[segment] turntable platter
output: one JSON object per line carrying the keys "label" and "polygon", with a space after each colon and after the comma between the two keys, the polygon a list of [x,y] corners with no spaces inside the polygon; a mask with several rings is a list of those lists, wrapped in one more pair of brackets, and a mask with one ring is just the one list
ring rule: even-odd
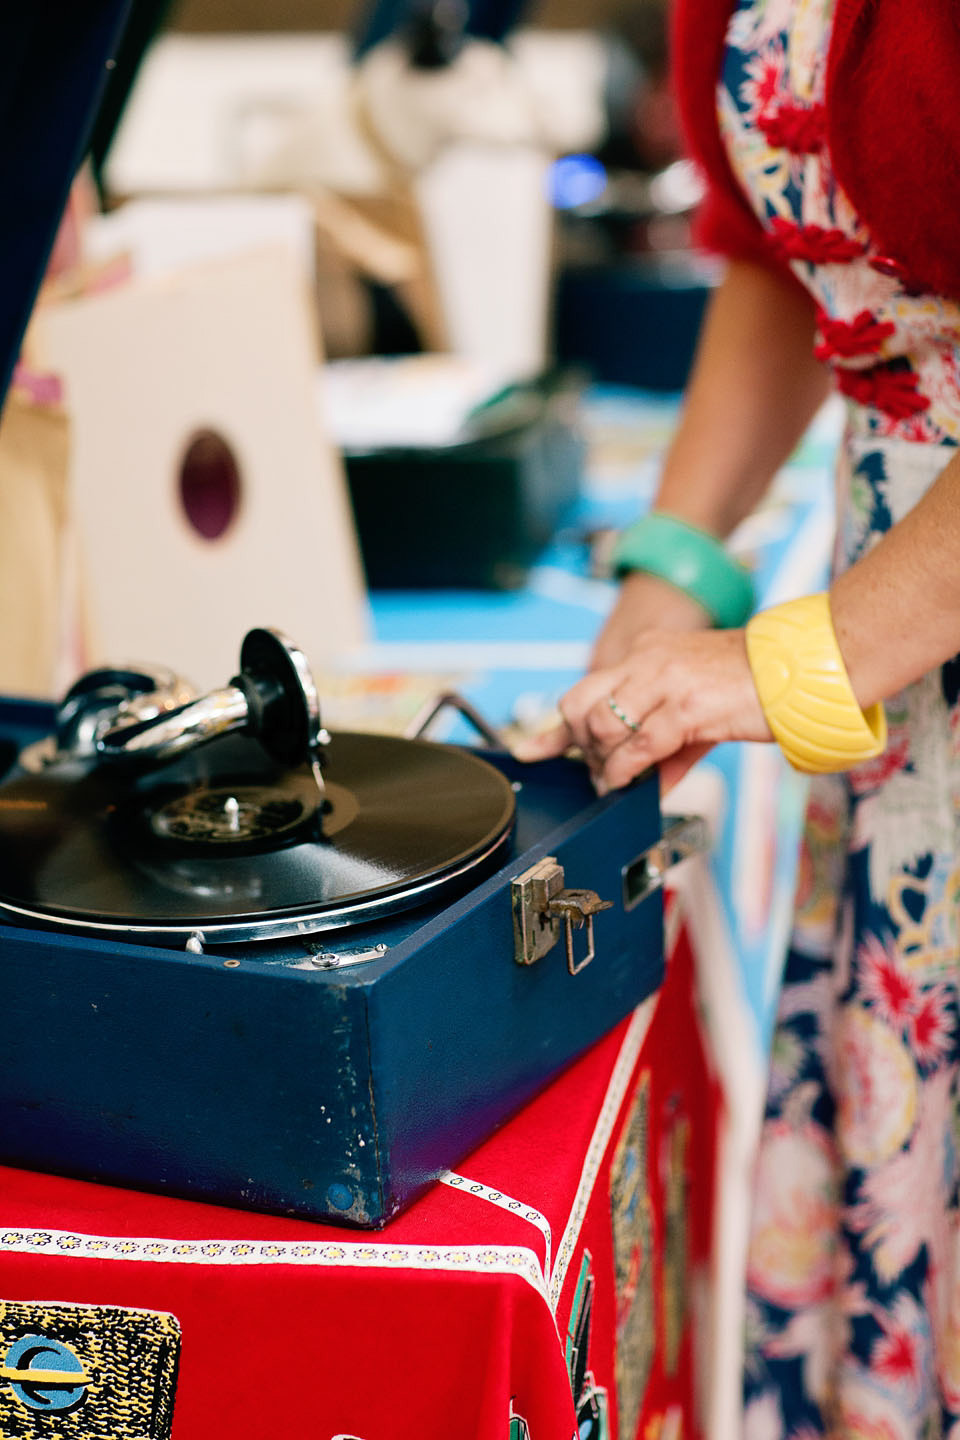
{"label": "turntable platter", "polygon": [[101,764],[84,768],[51,766],[45,773],[19,773],[0,787],[0,917],[180,945],[193,934],[228,942],[263,939],[359,923],[432,899],[496,863],[512,831],[515,798],[510,784],[499,771],[468,751],[429,742],[338,732],[328,746],[323,798],[308,766],[284,770],[248,737],[226,736],[172,764],[134,773]]}

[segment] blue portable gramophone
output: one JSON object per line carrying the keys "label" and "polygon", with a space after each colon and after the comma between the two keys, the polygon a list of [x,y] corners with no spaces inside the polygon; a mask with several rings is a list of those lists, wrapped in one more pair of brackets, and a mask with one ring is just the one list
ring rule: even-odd
{"label": "blue portable gramophone", "polygon": [[[670,858],[697,840],[697,825],[662,835],[656,776],[601,800],[576,760],[524,767],[500,749],[476,751],[414,739],[326,732],[309,665],[287,638],[264,627],[245,636],[236,673],[221,689],[198,697],[167,671],[103,669],[78,679],[59,707],[17,700],[0,701],[0,982],[4,998],[4,1054],[0,1072],[0,1159],[14,1164],[238,1205],[364,1226],[380,1226],[651,991],[663,975],[661,875]],[[43,204],[24,210],[18,266],[1,265],[3,375],[8,371],[80,148],[81,115],[89,109],[123,6],[62,7],[75,21],[53,89],[70,112],[50,124]],[[49,59],[32,20],[22,18],[21,39]]]}

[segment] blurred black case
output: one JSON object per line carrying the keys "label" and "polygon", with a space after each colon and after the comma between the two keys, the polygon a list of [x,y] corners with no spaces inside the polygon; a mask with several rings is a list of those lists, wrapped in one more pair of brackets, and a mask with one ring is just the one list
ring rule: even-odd
{"label": "blurred black case", "polygon": [[508,390],[478,413],[462,443],[441,448],[391,449],[345,455],[347,477],[367,581],[371,589],[514,589],[522,585],[530,568],[580,495],[586,448],[578,417],[581,380],[571,376],[551,376]]}

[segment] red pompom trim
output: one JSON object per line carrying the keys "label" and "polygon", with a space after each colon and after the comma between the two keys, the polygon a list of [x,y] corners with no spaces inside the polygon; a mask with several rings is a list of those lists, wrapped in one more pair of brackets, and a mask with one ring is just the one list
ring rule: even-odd
{"label": "red pompom trim", "polygon": [[892,368],[888,365],[878,365],[862,370],[856,370],[838,367],[834,371],[840,391],[861,405],[879,410],[895,420],[905,420],[929,408],[931,399],[917,392],[918,376],[913,370],[902,368]]}
{"label": "red pompom trim", "polygon": [[825,143],[825,106],[821,103],[808,106],[785,101],[776,110],[760,115],[757,123],[771,146],[782,148],[799,155],[820,153]]}
{"label": "red pompom trim", "polygon": [[799,226],[780,217],[773,217],[770,226],[771,238],[779,253],[786,259],[806,261],[814,264],[833,263],[845,263],[862,256],[867,252],[865,244],[848,236],[841,229],[831,229],[811,224]]}
{"label": "red pompom trim", "polygon": [[880,321],[865,308],[848,321],[832,318],[823,310],[818,310],[817,321],[821,338],[814,351],[816,358],[826,361],[836,357],[846,358],[875,353],[881,349],[884,340],[895,333],[895,325],[889,321]]}

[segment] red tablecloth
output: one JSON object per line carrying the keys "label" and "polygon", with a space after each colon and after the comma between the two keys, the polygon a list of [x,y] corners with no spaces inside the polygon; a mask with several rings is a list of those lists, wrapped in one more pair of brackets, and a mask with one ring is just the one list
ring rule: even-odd
{"label": "red tablecloth", "polygon": [[676,924],[664,987],[385,1231],[367,1234],[0,1168],[0,1438],[36,1440],[327,1440],[345,1436],[368,1440],[570,1440],[574,1437],[662,1440],[699,1434],[694,1402],[692,1297],[707,1284],[719,1100],[698,1026],[688,937]]}

